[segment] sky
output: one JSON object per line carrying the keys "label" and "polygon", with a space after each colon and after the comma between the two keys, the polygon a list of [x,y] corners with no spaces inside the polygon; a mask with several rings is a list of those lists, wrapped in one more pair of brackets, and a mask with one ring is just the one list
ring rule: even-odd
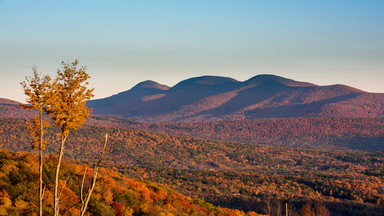
{"label": "sky", "polygon": [[71,0],[60,1],[38,0],[0,0],[0,97],[25,102],[25,97],[19,83],[32,74],[31,65],[36,65],[40,72],[54,76],[62,61],[69,62],[79,58],[81,65],[86,65],[91,76],[90,84],[95,90],[95,98],[103,98],[129,89],[141,81],[152,80],[171,86],[185,79],[198,76],[209,75],[230,77],[243,81],[259,74],[273,74],[300,81],[311,82],[320,85],[345,84],[370,92],[384,92],[384,0],[319,0],[315,1],[301,0],[162,0],[127,0],[123,1]]}

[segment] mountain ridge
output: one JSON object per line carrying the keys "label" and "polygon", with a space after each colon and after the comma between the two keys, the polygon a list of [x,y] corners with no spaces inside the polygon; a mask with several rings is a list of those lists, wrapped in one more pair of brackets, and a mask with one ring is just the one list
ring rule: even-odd
{"label": "mountain ridge", "polygon": [[[87,106],[93,109],[93,115],[106,115],[120,117],[143,122],[158,122],[181,121],[191,122],[210,121],[235,120],[266,118],[328,117],[353,118],[379,118],[384,117],[384,93],[369,93],[350,86],[339,84],[322,86],[306,82],[297,81],[274,75],[262,74],[253,77],[245,81],[239,81],[229,77],[209,76],[194,77],[182,81],[171,87],[149,80],[141,82],[130,89],[105,98],[97,99],[88,101]],[[21,103],[7,99],[0,99],[0,117],[7,117],[18,118],[31,116],[18,108]]]}
{"label": "mountain ridge", "polygon": [[147,80],[142,82],[141,82],[136,85],[132,88],[132,90],[135,89],[146,88],[155,89],[164,90],[168,90],[170,87],[159,83],[151,80]]}
{"label": "mountain ridge", "polygon": [[[229,77],[213,76],[206,76],[194,77],[181,81],[174,86],[166,88],[161,84],[151,81],[145,81],[128,90],[107,98],[89,101],[88,105],[93,109],[95,114],[117,116],[130,119],[149,122],[176,121],[202,121],[235,120],[259,118],[315,117],[338,117],[367,118],[384,117],[384,94],[376,93],[369,93],[350,86],[340,84],[321,86],[312,83],[298,81],[270,74],[260,74],[242,82]],[[151,88],[140,88],[147,83]]]}
{"label": "mountain ridge", "polygon": [[278,84],[293,87],[299,87],[318,86],[316,85],[311,83],[305,82],[301,82],[290,79],[285,78],[280,76],[269,74],[259,74],[261,75],[257,75],[243,82],[244,83],[252,83],[260,85],[273,84]]}

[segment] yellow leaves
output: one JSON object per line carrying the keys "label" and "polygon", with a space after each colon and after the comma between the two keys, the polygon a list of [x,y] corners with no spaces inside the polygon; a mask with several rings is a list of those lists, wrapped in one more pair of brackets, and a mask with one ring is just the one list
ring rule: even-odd
{"label": "yellow leaves", "polygon": [[87,166],[84,164],[80,166],[74,166],[73,169],[74,173],[79,176],[82,176],[84,173],[84,171]]}
{"label": "yellow leaves", "polygon": [[43,145],[47,142],[41,139],[47,131],[46,132],[46,128],[47,128],[50,126],[49,121],[41,119],[40,118],[35,116],[32,120],[32,122],[27,126],[29,133],[32,137],[33,139],[31,143],[32,149],[39,149],[39,145],[41,145],[43,150],[45,149],[45,145]]}
{"label": "yellow leaves", "polygon": [[28,110],[34,109],[41,113],[43,112],[43,110],[45,103],[47,92],[49,89],[51,85],[51,77],[47,75],[43,76],[39,73],[38,74],[37,68],[33,65],[32,69],[34,73],[32,77],[26,77],[25,81],[21,82],[21,84],[24,90],[24,94],[28,96],[28,97],[27,101],[28,105],[22,105],[22,107]]}
{"label": "yellow leaves", "polygon": [[4,198],[8,198],[9,199],[10,197],[8,193],[5,189],[2,189],[2,191],[0,191],[0,205],[2,205],[8,207],[12,205],[12,203],[10,203],[5,200],[4,199]]}
{"label": "yellow leaves", "polygon": [[53,190],[52,187],[51,189],[52,185],[48,185],[48,188],[50,189],[46,190],[45,189],[44,197],[43,201],[44,205],[52,205],[52,204],[54,200]]}
{"label": "yellow leaves", "polygon": [[147,213],[150,206],[148,202],[141,202],[139,205],[140,212],[141,211],[145,213]]}
{"label": "yellow leaves", "polygon": [[17,200],[15,203],[15,207],[20,209],[24,209],[28,208],[28,203],[22,200]]}
{"label": "yellow leaves", "polygon": [[165,216],[173,216],[175,215],[169,212],[163,212],[159,214],[162,216],[164,215]]}
{"label": "yellow leaves", "polygon": [[131,207],[123,207],[123,211],[121,212],[123,212],[123,216],[132,216],[134,211]]}
{"label": "yellow leaves", "polygon": [[66,64],[62,61],[62,70],[57,70],[57,76],[53,82],[49,76],[40,77],[35,66],[33,67],[34,77],[27,77],[25,81],[21,83],[25,93],[28,97],[28,105],[21,106],[27,110],[36,109],[40,115],[32,120],[32,124],[28,126],[29,133],[33,136],[32,145],[32,149],[39,149],[39,155],[41,156],[44,147],[43,136],[45,132],[44,128],[49,126],[48,122],[43,120],[43,110],[52,118],[55,125],[60,128],[61,133],[59,134],[62,138],[55,182],[54,199],[55,216],[58,210],[58,203],[59,199],[62,201],[67,199],[66,203],[75,202],[74,195],[64,187],[62,191],[63,197],[59,198],[58,191],[58,179],[61,157],[63,154],[63,147],[70,130],[76,130],[90,115],[91,109],[87,109],[86,105],[86,101],[93,97],[93,89],[89,89],[85,86],[89,84],[87,81],[90,77],[86,72],[86,67],[77,68],[78,60],[76,60],[71,64]]}
{"label": "yellow leaves", "polygon": [[103,194],[103,198],[106,203],[110,205],[113,203],[114,194],[113,193],[110,189],[105,189],[107,190],[104,190]]}
{"label": "yellow leaves", "polygon": [[[100,182],[102,182],[107,185],[111,186],[115,186],[116,181],[109,175],[102,175],[102,179],[101,177]],[[102,169],[104,170],[100,172],[101,174],[105,173],[105,169]]]}
{"label": "yellow leaves", "polygon": [[1,198],[0,197],[0,202],[4,203],[2,204],[0,204],[0,215],[8,215],[8,213],[6,209],[11,207],[12,206],[12,202],[9,198],[5,197]]}
{"label": "yellow leaves", "polygon": [[[61,180],[60,179],[58,186],[60,189],[60,209],[64,210],[72,207],[77,203],[80,201],[78,196],[69,188],[67,186],[68,182]],[[52,204],[53,202],[54,196],[52,193],[52,189],[51,189],[48,191],[45,192],[49,192],[44,199],[44,202],[48,204]],[[47,201],[49,202],[51,203],[47,203]]]}
{"label": "yellow leaves", "polygon": [[0,215],[2,216],[5,215],[3,216],[8,215],[8,213],[5,207],[0,206]]}
{"label": "yellow leaves", "polygon": [[4,188],[1,192],[0,190],[0,215],[8,215],[8,213],[6,209],[12,207],[12,202],[9,195],[5,189]]}
{"label": "yellow leaves", "polygon": [[8,175],[10,171],[15,170],[17,170],[16,166],[17,164],[17,162],[9,160],[7,161],[3,164],[1,168],[2,168],[2,172],[6,175]]}
{"label": "yellow leaves", "polygon": [[78,127],[83,124],[86,119],[90,116],[91,109],[87,109],[86,104],[87,100],[93,97],[93,89],[89,89],[85,86],[89,84],[87,81],[90,77],[86,72],[86,67],[77,68],[78,60],[76,60],[70,64],[62,63],[62,70],[58,70],[57,76],[52,85],[51,91],[48,92],[49,98],[47,102],[46,112],[51,116],[54,122],[61,130],[61,136],[67,136],[70,130],[77,130]]}
{"label": "yellow leaves", "polygon": [[44,145],[42,138],[45,132],[45,128],[49,127],[49,122],[43,119],[43,112],[46,105],[47,97],[49,91],[52,84],[51,79],[48,75],[41,77],[42,75],[37,72],[37,67],[32,67],[34,73],[33,77],[26,77],[26,81],[22,82],[21,84],[24,90],[24,94],[28,96],[27,105],[21,105],[21,107],[27,110],[35,110],[39,113],[39,117],[34,117],[31,124],[28,126],[28,130],[33,139],[31,145],[33,149],[39,149],[40,144],[42,149],[44,149]]}
{"label": "yellow leaves", "polygon": [[39,172],[39,163],[38,158],[34,155],[28,155],[24,156],[26,163],[27,163],[32,174],[38,174]]}
{"label": "yellow leaves", "polygon": [[76,207],[73,207],[68,210],[68,215],[77,215],[75,216],[80,215],[81,211],[80,210],[75,208]]}

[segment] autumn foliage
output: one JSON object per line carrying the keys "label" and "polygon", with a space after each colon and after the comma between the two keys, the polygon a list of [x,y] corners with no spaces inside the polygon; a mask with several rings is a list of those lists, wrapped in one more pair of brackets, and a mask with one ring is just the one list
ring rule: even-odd
{"label": "autumn foliage", "polygon": [[[383,201],[384,175],[384,152],[339,151],[299,149],[198,139],[174,136],[146,131],[113,128],[84,126],[72,134],[77,139],[68,139],[66,156],[83,160],[96,160],[97,152],[101,151],[98,137],[102,137],[106,133],[111,135],[108,146],[105,161],[110,167],[134,177],[159,183],[171,187],[185,195],[202,199],[221,206],[255,211],[266,214],[264,200],[269,197],[276,203],[289,200],[298,213],[304,202],[314,202],[320,199],[331,211],[342,210],[350,213],[357,211],[363,212],[367,209],[367,216],[384,210]],[[8,119],[0,119],[0,127],[2,148],[18,150],[31,150],[26,145],[29,138],[24,125],[26,120]],[[56,152],[48,143],[47,150],[51,152]],[[56,139],[53,137],[47,136],[48,139]]]}
{"label": "autumn foliage", "polygon": [[380,151],[384,151],[384,146],[382,145],[384,138],[384,118],[277,118],[228,121],[198,122],[168,122],[144,123],[113,117],[99,116],[95,116],[88,120],[88,124],[93,125],[112,127],[136,129],[150,131],[165,133],[178,136],[185,136],[204,139],[228,141],[256,144],[264,144],[276,146],[281,146],[297,148],[324,149],[347,150]]}
{"label": "autumn foliage", "polygon": [[[169,188],[157,185],[150,182],[133,180],[111,170],[103,168],[100,171],[100,177],[94,191],[89,204],[89,215],[111,216],[116,215],[232,215],[258,215],[253,212],[245,213],[242,211],[216,207],[199,199],[195,199],[183,196]],[[37,191],[38,183],[36,176],[38,176],[38,168],[37,157],[29,153],[17,153],[6,150],[0,150],[0,215],[34,215],[37,211],[37,207],[38,201],[34,195]],[[63,186],[62,197],[60,200],[60,215],[79,215],[80,211],[79,194],[79,186],[82,179],[84,169],[86,165],[79,165],[68,159],[64,159],[62,166],[62,175],[69,178],[64,187],[64,180],[60,181],[60,185]],[[44,214],[52,214],[52,210],[55,164],[58,158],[51,155],[45,159],[44,172],[44,179],[48,186],[44,201]],[[92,169],[88,168],[87,177],[92,176]]]}
{"label": "autumn foliage", "polygon": [[55,125],[59,127],[61,132],[60,135],[64,137],[68,136],[70,130],[76,130],[81,125],[82,125],[89,116],[92,110],[87,108],[86,101],[93,97],[93,89],[89,89],[87,88],[89,76],[86,72],[86,66],[78,67],[79,60],[75,60],[74,62],[68,64],[62,61],[62,69],[57,71],[57,76],[47,97],[48,97],[46,111],[52,118]]}

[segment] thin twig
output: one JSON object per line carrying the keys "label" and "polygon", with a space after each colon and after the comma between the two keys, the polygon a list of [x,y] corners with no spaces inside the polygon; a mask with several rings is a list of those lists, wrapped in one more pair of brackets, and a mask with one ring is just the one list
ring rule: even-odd
{"label": "thin twig", "polygon": [[41,199],[43,199],[46,188],[46,186],[44,184],[43,190],[41,195]]}
{"label": "thin twig", "polygon": [[[64,187],[65,187],[67,182],[70,177],[71,176],[68,176],[65,182],[64,183],[64,184],[61,189],[59,193],[58,198],[60,200],[62,193],[64,189]],[[58,205],[58,210],[59,208],[59,203],[57,203]]]}

